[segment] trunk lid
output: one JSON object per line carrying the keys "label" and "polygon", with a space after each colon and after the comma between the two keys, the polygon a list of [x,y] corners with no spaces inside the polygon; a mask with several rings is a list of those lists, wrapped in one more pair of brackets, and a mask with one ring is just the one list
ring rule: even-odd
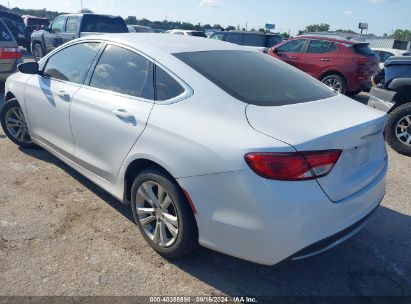
{"label": "trunk lid", "polygon": [[387,154],[383,134],[385,122],[385,113],[370,108],[342,95],[331,98],[312,102],[274,107],[264,107],[252,105],[247,105],[246,116],[251,126],[259,132],[291,145],[298,151],[310,151],[336,149],[342,150],[341,156],[333,169],[327,176],[317,179],[320,185],[331,201],[336,202],[344,199],[360,191],[374,181],[386,168],[387,160]]}

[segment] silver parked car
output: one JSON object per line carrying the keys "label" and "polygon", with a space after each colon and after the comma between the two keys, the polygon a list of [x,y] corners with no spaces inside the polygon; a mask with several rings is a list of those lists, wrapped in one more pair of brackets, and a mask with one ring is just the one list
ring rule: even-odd
{"label": "silver parked car", "polygon": [[5,81],[11,74],[15,73],[17,69],[17,65],[22,62],[22,55],[18,45],[10,30],[9,29],[2,19],[0,19],[0,81]]}
{"label": "silver parked car", "polygon": [[331,90],[322,83],[289,65],[262,53],[234,44],[182,35],[132,34],[115,34],[85,37],[65,44],[48,55],[38,63],[32,62],[19,65],[20,72],[10,77],[6,83],[6,102],[0,114],[1,123],[7,136],[21,147],[41,146],[126,204],[130,204],[137,225],[146,241],[158,252],[167,257],[181,257],[200,245],[253,262],[272,265],[288,258],[299,259],[325,251],[347,239],[360,230],[384,197],[388,159],[383,136],[386,114],[361,104]]}

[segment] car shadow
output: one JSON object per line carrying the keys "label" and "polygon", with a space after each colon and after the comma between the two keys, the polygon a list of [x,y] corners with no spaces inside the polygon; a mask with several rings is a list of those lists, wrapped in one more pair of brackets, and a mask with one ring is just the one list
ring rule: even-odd
{"label": "car shadow", "polygon": [[[411,227],[411,216],[405,215],[385,207],[380,207],[378,211],[372,216],[363,230],[349,240],[329,251],[304,260],[294,261],[287,260],[273,266],[260,265],[238,259],[203,248],[199,248],[192,254],[181,259],[169,259],[168,261],[198,280],[229,296],[371,296],[411,296],[411,247],[410,243]],[[26,154],[46,162],[52,163],[62,169],[94,193],[130,221],[134,221],[129,207],[122,204],[110,195],[45,150],[32,150],[20,149]]]}
{"label": "car shadow", "polygon": [[49,152],[41,148],[35,149],[27,149],[19,148],[20,151],[28,155],[44,162],[50,163],[58,167],[63,170],[73,178],[80,182],[83,186],[87,188],[126,218],[130,221],[134,223],[133,216],[130,207],[125,205],[120,202],[110,194],[73,169],[53,155]]}

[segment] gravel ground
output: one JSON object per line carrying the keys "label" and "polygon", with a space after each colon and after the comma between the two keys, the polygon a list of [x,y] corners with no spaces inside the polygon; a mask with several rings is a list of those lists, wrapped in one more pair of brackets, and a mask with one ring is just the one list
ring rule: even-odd
{"label": "gravel ground", "polygon": [[[293,262],[287,261],[271,267],[253,264],[201,248],[184,260],[164,260],[146,245],[133,222],[130,210],[44,150],[21,150],[8,140],[0,129],[0,295],[10,295],[74,295],[79,296],[102,295],[230,295],[271,295],[319,295],[323,296],[342,295],[411,295],[411,159],[389,150],[390,162],[388,177],[388,192],[379,210],[360,233],[335,249],[309,259]],[[363,103],[366,99],[365,94],[356,98]]]}

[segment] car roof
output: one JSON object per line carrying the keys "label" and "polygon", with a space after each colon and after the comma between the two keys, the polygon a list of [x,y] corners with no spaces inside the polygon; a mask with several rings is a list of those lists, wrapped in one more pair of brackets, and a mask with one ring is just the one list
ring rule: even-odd
{"label": "car roof", "polygon": [[142,33],[138,35],[134,35],[129,33],[120,33],[118,34],[107,34],[87,36],[76,40],[102,40],[115,42],[132,47],[148,55],[155,54],[169,54],[185,52],[207,51],[216,50],[248,50],[242,46],[213,39],[205,39],[201,37],[188,36],[151,33]]}
{"label": "car roof", "polygon": [[315,39],[324,40],[342,43],[349,44],[353,44],[351,45],[358,44],[368,44],[368,43],[351,39],[348,39],[340,37],[335,37],[324,35],[301,35],[294,38],[292,39],[299,39],[303,38],[308,39]]}
{"label": "car roof", "polygon": [[383,51],[395,53],[399,53],[403,54],[404,53],[411,52],[410,50],[403,50],[388,48],[372,48],[372,50]]}

